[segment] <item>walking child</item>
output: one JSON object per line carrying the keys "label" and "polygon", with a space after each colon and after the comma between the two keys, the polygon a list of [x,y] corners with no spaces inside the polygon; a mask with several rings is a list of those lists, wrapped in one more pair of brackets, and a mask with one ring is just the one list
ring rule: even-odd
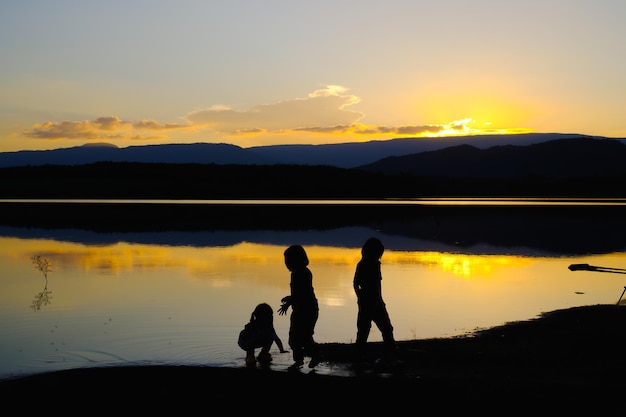
{"label": "walking child", "polygon": [[393,359],[396,346],[392,324],[382,296],[382,285],[381,258],[384,252],[384,246],[378,238],[372,237],[365,242],[361,250],[362,258],[357,264],[353,282],[353,286],[357,297],[358,308],[357,323],[356,348],[357,358],[362,359],[365,353],[366,344],[370,333],[372,322],[376,324],[381,333],[388,356]]}
{"label": "walking child", "polygon": [[309,260],[304,248],[299,245],[293,245],[284,250],[284,258],[286,267],[291,273],[290,288],[292,293],[282,299],[282,304],[278,311],[279,315],[285,315],[289,307],[293,307],[290,318],[289,343],[293,353],[294,364],[289,369],[299,369],[304,363],[305,356],[310,356],[309,368],[314,368],[321,360],[318,344],[314,340],[313,336],[316,323],[318,319],[319,311],[318,301],[316,297],[312,283],[312,272],[308,269]]}

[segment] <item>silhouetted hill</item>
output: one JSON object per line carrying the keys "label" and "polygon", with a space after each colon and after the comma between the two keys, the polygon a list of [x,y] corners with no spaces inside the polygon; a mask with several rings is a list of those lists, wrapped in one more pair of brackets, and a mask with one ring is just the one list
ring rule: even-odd
{"label": "silhouetted hill", "polygon": [[352,168],[374,162],[386,157],[407,155],[424,152],[438,150],[468,144],[480,149],[484,149],[500,145],[516,145],[520,146],[529,145],[546,141],[581,136],[576,134],[542,133],[527,133],[529,134],[506,135],[484,135],[449,137],[433,138],[400,138],[387,140],[320,145],[279,145],[254,147],[248,148],[258,155],[286,164],[330,165],[346,168]]}
{"label": "silhouetted hill", "polygon": [[[117,162],[111,161],[84,164],[47,164],[0,168],[0,198],[58,198],[165,199],[352,199],[443,197],[554,197],[625,198],[626,190],[622,185],[626,180],[626,145],[617,139],[577,137],[546,141],[525,146],[505,145],[482,149],[466,144],[438,150],[382,159],[376,162],[350,169],[329,165],[258,163],[267,157],[257,156],[253,163],[218,164],[214,163]],[[245,156],[243,149],[229,145],[196,144],[146,147],[132,150],[146,160],[154,159],[147,150],[160,154],[163,149],[182,149],[181,153],[172,152],[170,160],[179,160],[187,150],[217,149],[221,155],[232,150],[233,158]],[[104,155],[112,148],[98,146],[99,155]]]}
{"label": "silhouetted hill", "polygon": [[0,153],[0,167],[55,165],[76,165],[89,164],[97,162],[131,162],[154,163],[207,163],[230,164],[270,164],[275,162],[235,145],[208,143],[151,145],[120,148],[113,145],[100,143],[60,149],[37,151],[24,151]]}
{"label": "silhouetted hill", "polygon": [[530,177],[555,178],[578,178],[626,176],[626,144],[616,140],[579,137],[568,139],[553,140],[526,146],[505,145],[482,149],[469,145],[461,145],[441,150],[381,159],[376,162],[358,167],[360,170],[388,175],[402,174],[423,177],[439,177],[472,179],[487,178],[512,179]]}
{"label": "silhouetted hill", "polygon": [[326,165],[344,168],[351,168],[371,163],[390,156],[400,156],[442,149],[467,144],[482,149],[500,145],[529,145],[546,141],[580,136],[581,135],[550,133],[533,133],[514,135],[484,135],[437,138],[403,138],[379,141],[357,142],[338,144],[304,145],[279,145],[244,148],[235,145],[210,143],[149,145],[120,148],[113,145],[99,143],[61,149],[37,151],[0,152],[0,167],[52,165],[79,165],[100,162],[115,162],[233,164],[255,165],[276,164],[299,165]]}

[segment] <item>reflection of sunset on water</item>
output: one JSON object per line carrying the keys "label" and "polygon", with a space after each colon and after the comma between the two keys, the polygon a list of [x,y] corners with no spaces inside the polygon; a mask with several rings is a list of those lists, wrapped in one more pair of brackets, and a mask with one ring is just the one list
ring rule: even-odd
{"label": "reflection of sunset on water", "polygon": [[[245,242],[227,247],[203,247],[147,245],[121,242],[112,245],[90,246],[65,242],[0,238],[0,246],[8,248],[9,255],[17,260],[29,258],[35,254],[54,259],[56,267],[61,270],[69,269],[109,276],[118,277],[123,273],[149,274],[159,269],[175,270],[178,277],[201,281],[208,280],[222,286],[231,281],[241,279],[263,285],[285,286],[287,273],[284,265],[283,252],[286,247]],[[426,272],[435,270],[466,279],[485,277],[496,274],[498,269],[523,267],[533,262],[529,257],[497,255],[474,255],[437,252],[386,250],[382,259],[383,267],[401,271],[413,268],[425,268]],[[315,271],[315,284],[321,288],[333,286],[337,276],[341,274],[351,276],[360,256],[360,248],[347,248],[312,246],[306,248],[309,255],[311,269]]]}
{"label": "reflection of sunset on water", "polygon": [[[21,355],[15,345],[33,325],[42,327],[34,332],[42,347],[50,345],[49,328],[54,327],[54,347],[49,354],[68,360],[72,349],[79,351],[92,344],[116,355],[116,337],[124,337],[123,346],[136,343],[136,356],[141,359],[153,349],[171,350],[177,338],[196,339],[198,361],[204,346],[223,345],[227,356],[238,353],[229,339],[241,322],[248,320],[250,307],[262,301],[277,307],[281,298],[289,293],[289,273],[284,264],[283,253],[287,245],[242,242],[231,245],[195,247],[120,242],[94,245],[42,239],[0,238],[0,269],[2,290],[0,294],[0,331],[16,339],[3,348],[0,342],[0,355],[17,364]],[[572,258],[564,257],[536,257],[386,249],[382,257],[383,291],[398,340],[456,335],[510,321],[528,319],[542,312],[573,306],[616,302],[624,284],[610,274],[595,274],[591,272],[572,272],[567,268],[572,262],[618,268],[626,266],[626,256],[621,253]],[[320,304],[320,316],[315,335],[320,342],[351,342],[355,336],[356,302],[352,282],[361,249],[305,244],[314,278],[314,288]],[[32,257],[38,255],[52,262],[46,286],[40,271],[33,267]],[[33,312],[32,303],[44,289],[55,297],[39,310]],[[287,337],[289,319],[276,319],[277,331]],[[58,354],[60,334],[67,353]],[[380,333],[372,330],[371,341],[380,340]],[[101,322],[114,323],[103,332]]]}

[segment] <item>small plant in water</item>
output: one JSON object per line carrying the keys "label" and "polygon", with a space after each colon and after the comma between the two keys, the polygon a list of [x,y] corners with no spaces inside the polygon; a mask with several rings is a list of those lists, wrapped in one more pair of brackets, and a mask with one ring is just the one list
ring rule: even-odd
{"label": "small plant in water", "polygon": [[45,306],[49,304],[52,297],[51,296],[52,291],[47,289],[48,281],[48,275],[52,268],[52,264],[51,260],[47,258],[43,258],[39,255],[34,255],[30,258],[33,264],[43,275],[45,280],[45,285],[43,290],[36,295],[30,307],[35,311],[40,310],[42,306]]}

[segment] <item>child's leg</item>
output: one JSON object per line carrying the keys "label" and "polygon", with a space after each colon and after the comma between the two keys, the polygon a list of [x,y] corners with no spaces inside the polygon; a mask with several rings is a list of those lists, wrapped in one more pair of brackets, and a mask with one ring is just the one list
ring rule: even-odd
{"label": "child's leg", "polygon": [[260,363],[264,363],[266,364],[271,362],[272,361],[272,357],[269,351],[273,341],[268,342],[270,343],[263,345],[257,359]]}
{"label": "child's leg", "polygon": [[269,353],[271,347],[273,343],[273,341],[269,341],[271,342],[265,344],[261,347],[261,351],[260,354]]}
{"label": "child's leg", "polygon": [[254,349],[248,349],[246,353],[246,365],[249,366],[255,366],[256,364],[255,353]]}
{"label": "child's leg", "polygon": [[304,362],[304,350],[302,347],[298,346],[292,346],[293,358],[296,366],[301,366]]}

